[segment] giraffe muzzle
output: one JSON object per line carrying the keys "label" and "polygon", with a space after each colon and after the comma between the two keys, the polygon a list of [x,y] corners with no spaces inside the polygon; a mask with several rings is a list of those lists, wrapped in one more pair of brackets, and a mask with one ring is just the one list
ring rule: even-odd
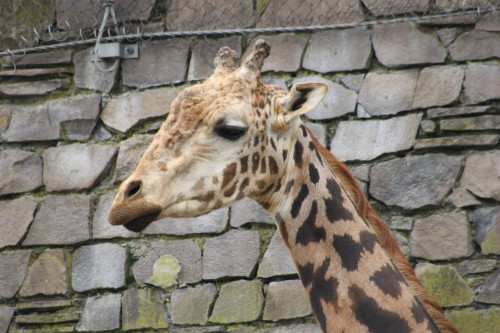
{"label": "giraffe muzzle", "polygon": [[113,206],[110,211],[108,218],[111,225],[122,225],[129,230],[135,232],[139,232],[145,229],[150,224],[157,219],[159,215],[162,211],[162,207],[159,205],[148,203],[143,200],[139,200],[131,203],[121,203]]}

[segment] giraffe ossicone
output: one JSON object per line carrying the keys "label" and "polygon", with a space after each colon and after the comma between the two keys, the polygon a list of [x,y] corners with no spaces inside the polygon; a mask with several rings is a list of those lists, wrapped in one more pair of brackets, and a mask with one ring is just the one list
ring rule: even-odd
{"label": "giraffe ossicone", "polygon": [[133,231],[141,231],[154,221],[166,217],[194,217],[230,205],[247,196],[260,203],[274,219],[298,269],[299,276],[309,296],[314,313],[322,332],[457,332],[444,316],[440,307],[425,292],[386,226],[370,205],[348,169],[314,138],[303,125],[300,116],[313,109],[324,98],[327,88],[323,83],[302,83],[294,85],[287,94],[282,88],[261,84],[260,71],[271,49],[265,41],[259,40],[241,66],[236,69],[236,52],[226,47],[220,49],[214,61],[214,74],[203,83],[184,89],[172,103],[169,114],[131,176],[121,184],[109,214],[110,224],[122,225]]}

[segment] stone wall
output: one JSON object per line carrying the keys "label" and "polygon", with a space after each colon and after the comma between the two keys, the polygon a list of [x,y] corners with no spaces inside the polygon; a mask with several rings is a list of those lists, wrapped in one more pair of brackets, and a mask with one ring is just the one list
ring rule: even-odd
{"label": "stone wall", "polygon": [[235,36],[216,39],[168,39],[139,42],[139,60],[123,60],[117,70],[105,74],[96,70],[87,47],[27,55],[17,61],[17,72],[10,70],[7,58],[0,79],[0,332],[97,332],[101,331],[194,332],[319,332],[291,258],[271,219],[254,201],[246,200],[196,219],[167,219],[156,222],[139,235],[108,224],[107,215],[118,185],[129,175],[168,112],[177,91],[211,75],[214,54],[221,45],[229,45],[244,55],[254,38],[265,37],[273,47],[264,69],[263,81],[289,88],[294,82],[319,81],[329,84],[326,100],[303,119],[321,142],[349,165],[367,195],[393,232],[429,293],[445,308],[447,316],[463,332],[494,332],[500,325],[500,15],[489,14],[465,24],[435,21],[430,25],[403,23],[306,33],[286,33],[263,36]]}

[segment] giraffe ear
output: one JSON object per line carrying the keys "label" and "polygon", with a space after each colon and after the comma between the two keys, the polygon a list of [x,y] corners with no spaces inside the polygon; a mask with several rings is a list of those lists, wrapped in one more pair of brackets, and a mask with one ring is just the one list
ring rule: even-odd
{"label": "giraffe ear", "polygon": [[294,119],[310,111],[322,101],[327,92],[327,85],[323,83],[311,82],[299,83],[293,85],[290,91],[287,95],[277,97],[275,103],[276,122],[275,126],[277,130],[283,129]]}

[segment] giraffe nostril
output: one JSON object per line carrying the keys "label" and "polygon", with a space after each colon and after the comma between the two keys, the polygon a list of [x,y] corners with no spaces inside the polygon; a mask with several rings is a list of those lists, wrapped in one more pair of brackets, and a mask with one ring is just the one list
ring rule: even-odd
{"label": "giraffe nostril", "polygon": [[141,181],[134,181],[130,183],[126,192],[125,193],[125,198],[129,198],[140,192],[142,183]]}

